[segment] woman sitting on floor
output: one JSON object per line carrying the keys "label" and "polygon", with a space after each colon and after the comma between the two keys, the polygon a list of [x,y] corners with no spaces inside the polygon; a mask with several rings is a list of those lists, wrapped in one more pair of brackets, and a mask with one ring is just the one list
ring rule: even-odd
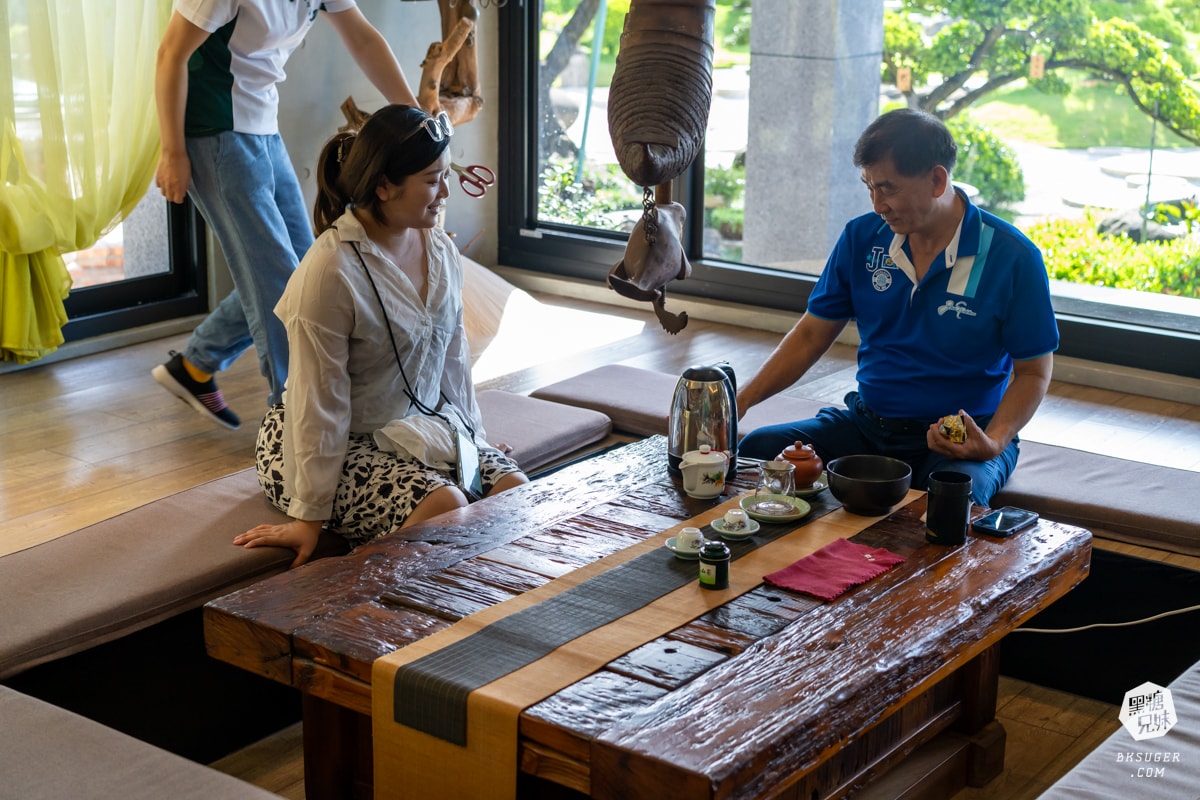
{"label": "woman sitting on floor", "polygon": [[287,524],[258,526],[233,539],[238,546],[287,546],[298,551],[293,567],[309,560],[323,527],[346,538],[352,547],[392,531],[469,503],[456,478],[453,450],[427,451],[424,462],[411,454],[421,446],[397,447],[388,433],[414,423],[429,443],[440,433],[452,447],[456,429],[477,443],[483,494],[492,494],[528,482],[502,445],[486,446],[471,376],[470,355],[463,323],[463,274],[457,250],[437,222],[447,197],[452,127],[444,113],[434,118],[411,106],[390,105],[375,113],[358,132],[341,132],[324,145],[318,164],[318,195],[313,216],[319,237],[300,263],[275,310],[286,326],[291,355],[284,403],[269,410],[260,429],[256,447],[259,481],[272,504],[293,518]]}

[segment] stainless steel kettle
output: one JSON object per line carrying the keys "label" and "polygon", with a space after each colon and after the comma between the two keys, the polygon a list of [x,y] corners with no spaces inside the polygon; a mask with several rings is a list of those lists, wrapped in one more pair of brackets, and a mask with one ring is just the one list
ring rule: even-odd
{"label": "stainless steel kettle", "polygon": [[668,472],[674,475],[681,475],[680,463],[685,453],[696,450],[702,445],[707,445],[713,450],[723,451],[730,459],[726,478],[732,478],[736,474],[737,440],[736,379],[732,366],[725,361],[714,365],[692,366],[684,371],[676,386],[669,415],[668,452]]}

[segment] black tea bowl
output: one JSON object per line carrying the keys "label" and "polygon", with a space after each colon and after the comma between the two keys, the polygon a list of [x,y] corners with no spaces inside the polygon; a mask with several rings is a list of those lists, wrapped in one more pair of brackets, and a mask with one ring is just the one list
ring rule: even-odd
{"label": "black tea bowl", "polygon": [[906,495],[911,485],[912,473],[909,465],[900,460],[884,456],[865,454],[857,454],[834,459],[826,465],[830,493],[851,513],[867,516],[880,516],[888,514]]}

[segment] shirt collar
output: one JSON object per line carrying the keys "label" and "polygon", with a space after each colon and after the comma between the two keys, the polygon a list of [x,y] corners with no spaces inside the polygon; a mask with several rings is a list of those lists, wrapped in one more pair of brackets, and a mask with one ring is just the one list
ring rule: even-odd
{"label": "shirt collar", "polygon": [[[960,256],[976,255],[979,247],[982,219],[979,209],[972,203],[966,193],[958,187],[952,187],[964,203],[965,211],[959,222],[954,235],[944,250],[945,263],[946,269],[952,269]],[[902,252],[907,238],[907,234],[895,234],[892,241],[889,251],[894,257],[897,252]]]}

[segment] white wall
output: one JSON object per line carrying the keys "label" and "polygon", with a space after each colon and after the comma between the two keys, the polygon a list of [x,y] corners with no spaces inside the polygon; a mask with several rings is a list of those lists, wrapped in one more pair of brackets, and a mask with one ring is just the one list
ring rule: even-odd
{"label": "white wall", "polygon": [[[280,129],[299,177],[310,209],[315,198],[315,164],[322,144],[346,122],[339,106],[351,95],[360,108],[373,112],[386,101],[362,74],[328,22],[320,18],[302,46],[293,55],[287,64],[287,78],[280,86]],[[456,129],[451,148],[454,161],[464,164],[485,164],[498,173],[498,122],[497,75],[498,53],[497,14],[505,11],[491,6],[480,11],[477,30],[480,89],[485,104],[475,119]],[[421,63],[430,44],[441,39],[438,5],[434,2],[402,2],[398,0],[359,0],[359,8],[389,41],[415,93],[419,85]],[[461,249],[482,230],[482,234],[466,254],[482,264],[493,266],[497,258],[496,191],[491,191],[478,201],[465,195],[455,182],[451,188],[445,223]]]}

